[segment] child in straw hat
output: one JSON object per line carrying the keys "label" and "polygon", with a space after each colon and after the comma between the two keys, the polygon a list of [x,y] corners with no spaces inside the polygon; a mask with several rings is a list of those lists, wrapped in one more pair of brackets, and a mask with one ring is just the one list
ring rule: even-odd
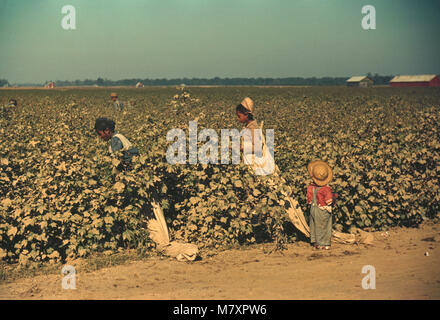
{"label": "child in straw hat", "polygon": [[313,181],[309,186],[307,190],[307,203],[311,205],[310,210],[310,236],[311,244],[317,249],[324,249],[328,250],[330,248],[332,231],[332,216],[331,216],[333,197],[332,191],[328,184],[332,179],[333,175],[332,169],[326,162],[319,160],[315,160],[308,164],[308,171]]}

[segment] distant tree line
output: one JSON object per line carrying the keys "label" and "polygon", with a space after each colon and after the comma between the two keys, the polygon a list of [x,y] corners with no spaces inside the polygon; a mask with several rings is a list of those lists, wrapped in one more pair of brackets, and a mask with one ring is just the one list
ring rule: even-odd
{"label": "distant tree line", "polygon": [[[346,80],[350,77],[323,77],[319,78],[313,77],[306,78],[300,77],[274,78],[222,78],[216,77],[211,79],[203,78],[190,78],[162,79],[143,79],[139,78],[116,80],[111,80],[100,78],[94,80],[90,79],[70,81],[55,81],[56,86],[91,86],[95,85],[100,86],[135,86],[139,81],[145,86],[171,86],[183,84],[192,86],[203,85],[210,85],[233,86],[239,85],[248,86],[253,86],[257,85],[268,86],[298,85],[319,86],[346,85]],[[372,76],[369,72],[368,76],[378,85],[387,85],[394,76],[383,76],[376,74]]]}
{"label": "distant tree line", "polygon": [[[217,77],[208,79],[206,78],[201,78],[151,79],[143,79],[139,78],[116,80],[103,79],[99,77],[96,79],[74,80],[73,81],[65,80],[58,80],[54,82],[57,87],[70,86],[98,86],[102,87],[109,86],[135,86],[139,81],[145,86],[176,86],[182,84],[195,86],[204,85],[235,86],[239,85],[248,86],[254,86],[258,85],[265,86],[285,86],[289,85],[320,86],[329,86],[346,85],[346,80],[350,77],[310,77],[306,78],[300,77],[274,78],[221,78]],[[374,75],[368,72],[367,76],[373,80],[375,85],[388,85],[393,76],[389,75],[383,76],[376,73]],[[4,79],[0,79],[0,87],[10,85],[8,81]],[[43,86],[44,84],[21,84],[18,86]],[[46,80],[45,84],[50,82]]]}

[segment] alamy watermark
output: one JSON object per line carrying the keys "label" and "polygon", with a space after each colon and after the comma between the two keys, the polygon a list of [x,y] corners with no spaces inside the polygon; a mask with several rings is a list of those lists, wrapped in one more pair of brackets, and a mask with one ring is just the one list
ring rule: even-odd
{"label": "alamy watermark", "polygon": [[[361,21],[361,27],[365,30],[376,30],[376,10],[374,6],[370,5],[364,5],[361,10],[362,15],[364,15]],[[61,10],[61,13],[64,15],[61,21],[61,25],[64,30],[76,30],[76,10],[74,6],[70,5],[64,5]]]}
{"label": "alamy watermark", "polygon": [[[240,132],[236,129],[220,129],[220,162],[219,159],[219,137],[217,133],[214,129],[203,129],[198,132],[197,121],[190,121],[188,128],[188,149],[187,146],[187,138],[184,130],[176,128],[169,130],[166,137],[167,141],[174,141],[167,149],[166,157],[169,164],[186,164],[188,160],[188,164],[240,164],[241,160],[241,151],[243,151],[244,162],[247,164],[259,163],[261,167],[267,166],[266,174],[272,174],[273,170],[270,162],[274,162],[274,129],[266,129],[266,133],[264,137],[261,129],[244,129]],[[197,144],[204,143],[199,147]],[[241,144],[243,140],[243,149]]]}
{"label": "alamy watermark", "polygon": [[369,29],[375,30],[376,28],[376,10],[374,6],[370,5],[366,5],[362,7],[361,13],[365,15],[361,21],[361,25],[364,30],[371,30]]}
{"label": "alamy watermark", "polygon": [[70,5],[66,5],[62,7],[61,12],[64,15],[61,21],[61,25],[64,30],[76,30],[76,11],[74,6]]}
{"label": "alamy watermark", "polygon": [[366,290],[371,289],[376,289],[376,271],[374,266],[370,265],[364,265],[362,269],[362,273],[367,275],[362,279],[362,288]]}
{"label": "alamy watermark", "polygon": [[76,289],[76,272],[75,268],[71,265],[66,265],[62,267],[61,273],[63,276],[61,285],[63,289],[69,290],[70,289]]}

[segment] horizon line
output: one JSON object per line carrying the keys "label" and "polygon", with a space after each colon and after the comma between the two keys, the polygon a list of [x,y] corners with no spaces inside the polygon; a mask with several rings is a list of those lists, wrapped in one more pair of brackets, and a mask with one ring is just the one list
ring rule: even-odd
{"label": "horizon line", "polygon": [[[217,80],[252,80],[250,79],[259,80],[274,80],[297,79],[324,79],[328,78],[333,79],[343,79],[353,77],[353,74],[348,76],[306,76],[308,77],[300,76],[272,77],[238,77],[240,76],[232,77],[221,77],[217,76],[213,77],[184,77],[162,78],[158,77],[154,78],[143,78],[139,77],[127,78],[123,78],[115,80],[106,78],[99,77],[95,78],[87,78],[71,80],[59,80],[61,79],[53,80],[45,80],[41,82],[30,82],[26,81],[18,82],[9,82],[9,80],[0,78],[0,80],[5,80],[11,85],[18,85],[35,84],[42,85],[51,82],[57,83],[58,82],[73,82],[78,81],[82,82],[87,81],[98,81],[100,78],[103,81],[115,82],[124,81],[131,81],[135,80],[140,81],[144,80],[151,81],[162,81],[191,80],[210,80],[208,81]],[[355,74],[358,76],[386,77],[390,77],[399,76],[403,74],[388,74],[384,75],[377,73],[367,73],[365,74]],[[438,73],[433,72],[428,75],[440,75],[440,72]],[[428,73],[419,73],[417,74],[410,74],[413,75],[423,75]]]}

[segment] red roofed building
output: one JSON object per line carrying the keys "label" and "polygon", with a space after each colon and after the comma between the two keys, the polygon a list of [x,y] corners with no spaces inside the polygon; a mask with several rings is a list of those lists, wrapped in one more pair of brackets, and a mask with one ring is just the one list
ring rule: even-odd
{"label": "red roofed building", "polygon": [[47,88],[54,88],[55,87],[55,83],[52,81],[51,81],[44,86]]}
{"label": "red roofed building", "polygon": [[435,75],[405,75],[403,76],[395,76],[390,82],[391,87],[440,87],[440,80],[439,76]]}

